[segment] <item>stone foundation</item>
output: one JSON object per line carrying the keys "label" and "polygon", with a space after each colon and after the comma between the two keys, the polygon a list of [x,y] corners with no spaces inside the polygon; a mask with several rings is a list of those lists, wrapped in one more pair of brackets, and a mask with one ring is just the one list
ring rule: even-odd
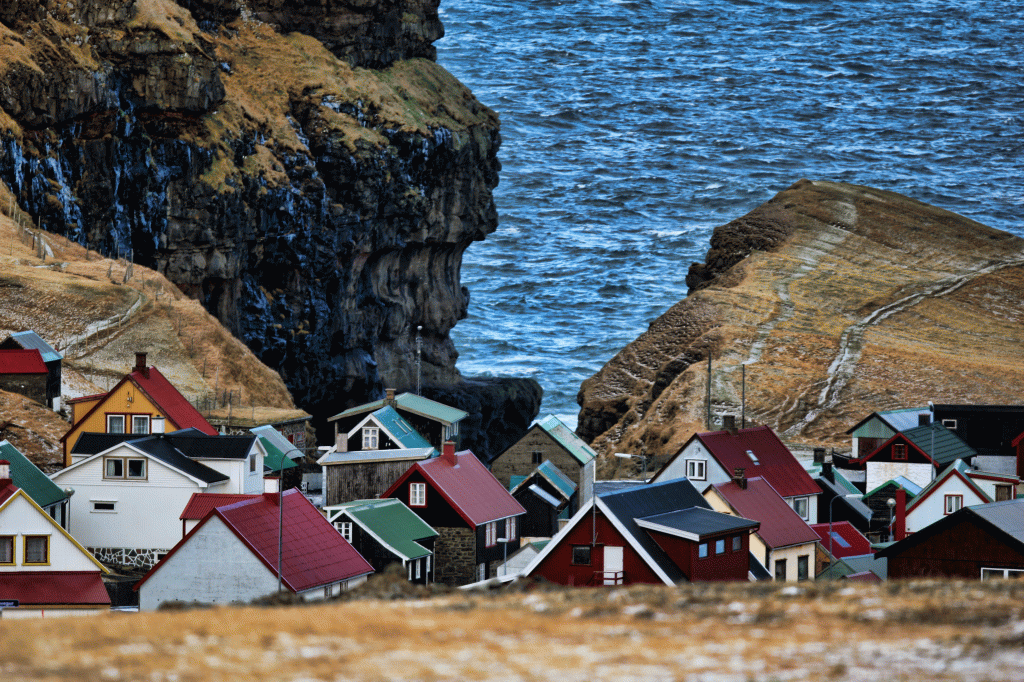
{"label": "stone foundation", "polygon": [[168,553],[170,549],[119,548],[100,548],[90,547],[86,549],[98,560],[105,565],[121,566],[148,569],[155,565],[164,554]]}
{"label": "stone foundation", "polygon": [[438,527],[439,535],[436,540],[434,551],[435,563],[435,582],[453,586],[463,585],[476,581],[476,537],[475,532],[466,528]]}

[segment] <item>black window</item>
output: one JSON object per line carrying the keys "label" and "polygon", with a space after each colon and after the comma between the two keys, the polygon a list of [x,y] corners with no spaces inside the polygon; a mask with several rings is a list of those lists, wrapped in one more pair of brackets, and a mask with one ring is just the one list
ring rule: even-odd
{"label": "black window", "polygon": [[733,537],[732,542],[732,551],[737,552],[742,550],[742,536],[738,535]]}
{"label": "black window", "polygon": [[808,555],[798,556],[798,580],[807,580],[809,577],[809,559]]}
{"label": "black window", "polygon": [[541,451],[532,451],[532,464],[537,465],[541,464],[543,455]]}
{"label": "black window", "polygon": [[775,560],[774,566],[775,580],[780,582],[786,580],[786,559]]}
{"label": "black window", "polygon": [[591,547],[587,545],[575,545],[572,549],[572,565],[591,565]]}

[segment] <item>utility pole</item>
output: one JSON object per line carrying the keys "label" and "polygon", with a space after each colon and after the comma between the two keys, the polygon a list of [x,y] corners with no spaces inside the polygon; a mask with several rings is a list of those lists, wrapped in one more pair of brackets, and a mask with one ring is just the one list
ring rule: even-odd
{"label": "utility pole", "polygon": [[712,366],[712,359],[711,350],[709,347],[708,354],[707,385],[706,408],[706,427],[708,431],[712,431],[711,399]]}
{"label": "utility pole", "polygon": [[416,394],[421,396],[421,377],[422,369],[421,365],[422,345],[421,330],[422,332],[422,325],[417,325],[416,342]]}

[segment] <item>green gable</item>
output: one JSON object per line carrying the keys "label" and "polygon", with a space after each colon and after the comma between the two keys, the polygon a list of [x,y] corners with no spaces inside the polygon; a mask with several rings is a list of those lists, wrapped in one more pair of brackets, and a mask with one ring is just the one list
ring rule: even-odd
{"label": "green gable", "polygon": [[550,415],[536,424],[571,454],[581,465],[585,465],[596,457],[596,452],[555,416]]}
{"label": "green gable", "polygon": [[346,516],[384,545],[406,560],[428,556],[432,553],[416,541],[436,537],[438,533],[398,499],[379,499],[377,500],[359,500],[327,507],[328,519],[333,523]]}
{"label": "green gable", "polygon": [[279,471],[283,469],[288,469],[296,467],[296,463],[287,456],[266,437],[259,436],[260,441],[267,453],[264,459],[264,464],[265,468],[275,471]]}
{"label": "green gable", "polygon": [[44,508],[67,499],[68,495],[11,444],[6,439],[0,442],[0,459],[5,459],[10,463],[11,477],[15,485],[25,491],[40,507]]}

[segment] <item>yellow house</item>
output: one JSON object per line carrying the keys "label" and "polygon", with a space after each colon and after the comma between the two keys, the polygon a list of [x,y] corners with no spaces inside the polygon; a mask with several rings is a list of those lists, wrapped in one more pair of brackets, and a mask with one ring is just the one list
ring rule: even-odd
{"label": "yellow house", "polygon": [[111,391],[68,401],[72,409],[72,428],[61,438],[65,467],[72,465],[71,451],[82,433],[131,434],[147,435],[194,428],[208,435],[217,435],[217,431],[156,368],[146,366],[146,353],[136,353],[136,366]]}

